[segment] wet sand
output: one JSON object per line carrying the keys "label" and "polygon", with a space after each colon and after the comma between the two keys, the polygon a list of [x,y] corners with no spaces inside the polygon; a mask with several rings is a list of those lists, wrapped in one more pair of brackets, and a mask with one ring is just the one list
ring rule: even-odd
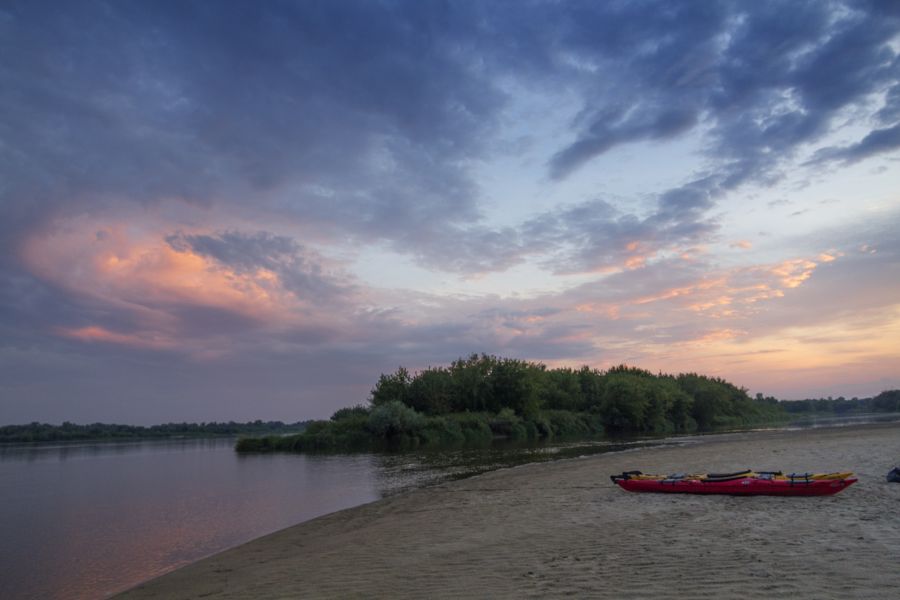
{"label": "wet sand", "polygon": [[[454,598],[543,597],[638,598],[893,598],[900,591],[900,484],[885,482],[885,473],[900,462],[900,422],[814,430],[757,432],[704,437],[675,447],[652,448],[513,468],[411,492],[302,523],[182,568],[129,591],[121,598]],[[788,472],[855,470],[861,481],[833,497],[798,498],[631,494],[611,484],[608,475],[634,469],[652,472],[740,470],[747,467]]]}

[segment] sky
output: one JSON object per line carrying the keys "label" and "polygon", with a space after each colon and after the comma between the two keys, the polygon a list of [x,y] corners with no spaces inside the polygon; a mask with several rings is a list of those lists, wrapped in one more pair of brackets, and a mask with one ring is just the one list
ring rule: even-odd
{"label": "sky", "polygon": [[379,375],[403,366],[415,371],[481,352],[562,367],[632,365],[656,372],[700,372],[779,399],[872,396],[900,382],[900,3],[871,1],[753,2],[461,0],[206,2],[182,1],[10,1],[0,4],[0,422],[149,422],[327,418],[335,409],[364,402]]}

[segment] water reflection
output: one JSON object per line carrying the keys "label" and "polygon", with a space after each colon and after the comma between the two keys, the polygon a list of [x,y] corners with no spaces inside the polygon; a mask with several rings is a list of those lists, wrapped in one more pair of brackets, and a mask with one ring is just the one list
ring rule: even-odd
{"label": "water reflection", "polygon": [[0,562],[4,567],[0,588],[1,598],[99,598],[200,558],[304,520],[379,498],[373,458],[367,455],[322,457],[297,455],[239,456],[233,450],[234,439],[4,447],[0,453]]}

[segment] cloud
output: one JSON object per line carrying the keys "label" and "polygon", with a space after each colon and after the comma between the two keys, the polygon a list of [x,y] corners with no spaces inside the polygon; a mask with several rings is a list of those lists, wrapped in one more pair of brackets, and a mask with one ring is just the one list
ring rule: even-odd
{"label": "cloud", "polygon": [[[716,352],[743,353],[752,358],[754,351],[785,345],[804,353],[793,346],[797,331],[830,331],[834,339],[827,354],[817,351],[822,361],[841,362],[830,352],[837,351],[841,340],[870,337],[873,341],[872,356],[896,356],[896,345],[889,349],[898,314],[900,251],[892,232],[898,217],[895,210],[881,215],[863,228],[850,222],[837,230],[824,230],[806,241],[808,246],[820,245],[821,251],[771,262],[728,267],[716,265],[714,255],[705,255],[688,262],[672,256],[639,269],[623,270],[555,295],[526,301],[520,307],[523,315],[540,306],[554,308],[538,323],[542,327],[566,324],[569,329],[590,332],[586,342],[592,346],[591,363],[631,356],[639,364],[664,368],[667,363],[690,368],[688,355],[709,365],[722,365]],[[767,365],[766,369],[789,369],[789,360],[782,356],[783,366]],[[714,353],[701,352],[701,345],[714,343]],[[861,232],[870,242],[862,247],[858,242]],[[753,379],[759,376],[740,371]]]}
{"label": "cloud", "polygon": [[900,121],[900,82],[891,87],[885,96],[885,102],[882,108],[875,114],[880,122],[887,125]]}
{"label": "cloud", "polygon": [[892,127],[871,131],[859,142],[843,147],[831,147],[818,150],[808,164],[817,164],[832,161],[839,161],[849,164],[855,163],[873,156],[895,151],[900,149],[900,123]]}
{"label": "cloud", "polygon": [[710,189],[715,187],[715,182],[708,179],[701,179],[663,193],[658,197],[655,209],[645,216],[622,212],[604,200],[595,200],[540,214],[522,225],[521,231],[524,247],[535,251],[540,247],[548,257],[546,261],[547,266],[557,273],[594,271],[603,272],[639,267],[668,253],[680,254],[700,241],[709,239],[719,228],[714,219],[706,216],[706,212],[712,205]]}
{"label": "cloud", "polygon": [[[123,3],[48,10],[35,3],[6,8],[3,51],[12,66],[1,74],[0,110],[6,144],[0,147],[0,193],[16,201],[3,207],[6,244],[20,231],[68,210],[129,202],[153,203],[169,197],[236,212],[259,208],[309,230],[368,243],[384,243],[430,267],[476,272],[508,268],[519,261],[524,241],[498,242],[510,232],[480,224],[479,190],[469,166],[494,151],[486,142],[511,100],[504,81],[532,90],[565,87],[581,98],[584,108],[571,124],[574,139],[547,157],[548,174],[558,181],[602,154],[637,141],[663,142],[691,132],[701,133],[712,172],[693,177],[709,181],[689,210],[709,209],[726,192],[745,181],[771,181],[799,147],[830,132],[839,113],[884,90],[888,100],[879,113],[886,120],[896,94],[897,55],[888,43],[896,31],[897,15],[878,4],[794,3],[788,12],[777,4],[646,3],[618,5],[531,3],[524,9],[517,4],[314,3],[208,7],[201,3]],[[500,257],[492,261],[483,253],[448,260],[442,241],[460,237]],[[853,155],[895,146],[887,130],[873,133]],[[673,198],[691,191],[679,186],[669,192]],[[685,208],[675,201],[670,212]]]}
{"label": "cloud", "polygon": [[178,253],[191,253],[214,260],[220,265],[242,276],[255,274],[267,279],[276,280],[280,286],[301,298],[310,299],[316,304],[337,303],[351,290],[347,281],[324,271],[322,257],[298,244],[291,238],[262,231],[254,234],[246,234],[235,230],[212,234],[187,234],[180,232],[166,236],[165,241]]}
{"label": "cloud", "polygon": [[559,152],[550,161],[550,176],[555,179],[561,179],[591,159],[602,154],[623,143],[647,140],[657,141],[670,139],[693,128],[698,123],[698,114],[691,109],[663,109],[655,114],[622,115],[608,123],[609,115],[600,115],[577,141]]}
{"label": "cloud", "polygon": [[135,348],[172,349],[178,343],[174,338],[161,336],[155,333],[148,335],[143,335],[139,333],[124,334],[115,332],[99,326],[87,326],[78,328],[59,328],[56,332],[65,337],[87,342],[99,342],[123,345]]}
{"label": "cloud", "polygon": [[[420,231],[418,235],[427,234],[425,239],[417,244],[419,261],[423,264],[444,270],[466,274],[480,274],[504,270],[530,260],[540,261],[543,266],[557,274],[585,272],[608,272],[626,268],[637,268],[667,253],[681,253],[701,241],[708,241],[719,229],[718,223],[706,213],[714,206],[713,198],[719,183],[712,178],[703,178],[659,194],[654,210],[644,216],[623,211],[601,198],[542,212],[520,223],[499,230],[478,226],[445,226]],[[394,248],[402,250],[402,242]]]}
{"label": "cloud", "polygon": [[268,336],[274,344],[279,335],[313,344],[334,338],[341,323],[347,320],[342,311],[353,311],[355,290],[352,281],[320,257],[290,239],[265,232],[184,233],[163,234],[148,225],[138,231],[122,223],[83,218],[67,220],[29,238],[22,248],[23,263],[43,284],[49,298],[65,298],[70,311],[55,309],[44,315],[43,329],[69,339],[123,345],[138,349],[170,350],[199,358],[236,350],[246,343],[247,336]]}
{"label": "cloud", "polygon": [[[147,372],[161,372],[182,388],[166,391],[174,398],[217,390],[219,409],[251,419],[261,410],[282,418],[327,414],[336,407],[362,401],[378,374],[403,365],[415,369],[444,363],[477,350],[571,366],[584,363],[601,368],[625,361],[652,369],[689,370],[701,362],[709,374],[740,374],[736,382],[772,392],[772,383],[761,378],[788,368],[798,368],[797,357],[806,357],[803,368],[823,382],[819,364],[844,373],[833,352],[815,350],[817,342],[798,339],[818,331],[833,338],[827,348],[848,344],[853,335],[871,339],[875,349],[891,331],[883,308],[897,302],[897,245],[891,236],[896,218],[883,218],[881,231],[869,230],[867,247],[860,249],[853,227],[821,234],[828,250],[769,263],[734,267],[717,267],[709,254],[688,262],[672,256],[637,269],[625,269],[563,292],[522,299],[503,299],[496,296],[459,298],[401,291],[392,294],[354,287],[356,294],[339,310],[314,313],[312,322],[289,317],[305,310],[286,292],[269,312],[253,298],[255,277],[300,253],[297,246],[269,233],[180,233],[175,244],[193,244],[176,250],[161,234],[135,239],[91,222],[36,240],[39,255],[56,268],[42,275],[77,308],[67,319],[50,312],[59,348],[42,343],[40,353],[4,351],[6,365],[19,365],[19,373],[3,380],[16,383],[26,373],[36,373],[38,356],[58,378],[69,368],[92,374],[97,360],[158,392],[168,386],[147,381]],[[79,383],[74,393],[89,410],[121,410],[103,403],[100,383]],[[250,296],[257,311],[244,324],[204,322],[216,316],[212,298],[223,296],[220,318],[241,318],[241,299]],[[117,283],[99,268],[116,255],[137,275],[142,270],[150,279],[133,278]],[[61,260],[74,251],[69,236],[96,240],[96,246],[73,263]],[[183,256],[173,284],[157,254]],[[253,392],[249,382],[265,383],[266,396],[250,409],[241,400]],[[142,409],[149,416],[179,410],[167,401]],[[210,295],[184,294],[180,284],[192,287],[195,282]],[[335,365],[350,370],[341,380],[341,391],[333,380]],[[117,389],[118,375],[95,377]],[[279,290],[262,279],[256,283],[271,295]],[[194,406],[189,414],[208,419],[202,409]],[[291,400],[291,390],[303,396],[303,401]],[[853,358],[862,352],[853,341]],[[62,274],[71,271],[78,275],[68,280]],[[59,392],[50,378],[47,389]]]}
{"label": "cloud", "polygon": [[[7,8],[2,49],[12,67],[2,72],[0,103],[5,143],[0,149],[0,179],[7,182],[3,193],[22,207],[17,222],[32,222],[78,203],[84,206],[115,195],[115,202],[150,202],[175,197],[202,204],[236,204],[277,191],[282,213],[384,235],[434,219],[471,220],[476,214],[471,184],[458,163],[479,149],[480,133],[488,129],[504,97],[474,65],[472,50],[451,24],[430,12],[389,5],[315,3],[257,6],[228,5],[213,10],[201,3],[96,4],[75,9],[59,6],[49,10],[33,3]],[[328,190],[326,197],[310,193],[309,189]]]}
{"label": "cloud", "polygon": [[[793,3],[788,12],[779,3],[694,5],[669,3],[664,11],[653,5],[608,6],[579,13],[580,20],[571,24],[574,39],[585,40],[601,19],[608,22],[595,34],[596,46],[585,42],[565,47],[579,58],[574,64],[595,63],[598,69],[583,76],[604,81],[585,97],[585,114],[594,115],[581,121],[575,141],[558,152],[549,162],[550,175],[559,178],[620,145],[648,139],[664,140],[684,133],[703,123],[708,157],[715,163],[725,191],[749,180],[767,182],[779,176],[779,167],[803,145],[820,139],[831,130],[840,112],[897,83],[897,55],[889,44],[897,31],[898,17],[885,6],[853,3],[838,11],[833,4]],[[889,103],[880,114],[887,119],[896,93],[892,90]],[[619,45],[620,53],[607,47],[610,39]],[[602,35],[614,26],[623,32]],[[654,44],[646,43],[645,39],[660,40]]]}
{"label": "cloud", "polygon": [[[728,203],[742,185],[770,185],[811,155],[807,168],[830,162],[839,167],[898,149],[898,10],[891,2],[734,2],[309,2],[296,3],[108,2],[73,4],[16,3],[0,9],[0,300],[0,370],[3,395],[61,407],[65,398],[115,410],[110,398],[129,391],[138,410],[164,397],[171,415],[182,401],[203,418],[234,414],[261,417],[241,402],[268,389],[267,407],[315,406],[318,411],[360,401],[381,369],[443,363],[476,350],[564,362],[718,365],[717,353],[767,356],[798,326],[809,339],[817,326],[837,341],[862,332],[877,340],[877,316],[892,324],[896,286],[881,279],[896,271],[895,236],[857,224],[819,239],[794,240],[780,256],[778,227],[771,229],[765,261],[752,251],[716,256],[717,243],[743,239],[747,232],[727,229],[739,216]],[[349,276],[353,261],[374,248],[398,253],[443,278],[464,280],[525,265],[563,291],[522,299],[470,292],[463,297],[427,294],[417,282],[402,290],[382,290]],[[620,174],[619,151],[648,148],[655,161],[675,142],[691,148],[658,170],[641,151]],[[224,412],[201,409],[203,396],[220,396]],[[484,181],[521,175],[528,181],[492,188]],[[839,147],[830,140],[853,130],[856,142]],[[796,342],[797,353],[819,356],[811,342]],[[896,355],[884,343],[873,352],[878,360]],[[788,201],[798,215],[809,207],[794,196]],[[518,160],[510,174],[491,169]],[[511,142],[531,136],[527,152]],[[28,414],[27,401],[16,401],[18,415]],[[608,183],[630,177],[624,191]]]}

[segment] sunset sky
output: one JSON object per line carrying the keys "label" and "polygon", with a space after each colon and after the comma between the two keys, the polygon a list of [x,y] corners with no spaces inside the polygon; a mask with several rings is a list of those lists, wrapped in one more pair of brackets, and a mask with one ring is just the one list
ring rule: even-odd
{"label": "sunset sky", "polygon": [[698,371],[777,398],[870,396],[900,385],[900,2],[552,2],[548,1],[42,2],[30,0],[0,4],[0,424],[32,421],[129,422],[324,418],[340,407],[364,402],[379,373],[441,365],[474,352],[601,370],[622,363],[665,372]]}

